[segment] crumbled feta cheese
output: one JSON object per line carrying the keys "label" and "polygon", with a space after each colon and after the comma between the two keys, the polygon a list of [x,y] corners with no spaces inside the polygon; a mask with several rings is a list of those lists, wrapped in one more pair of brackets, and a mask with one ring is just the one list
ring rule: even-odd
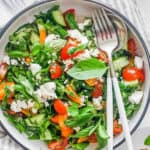
{"label": "crumbled feta cheese", "polygon": [[73,129],[77,132],[79,132],[80,128],[81,127],[74,127]]}
{"label": "crumbled feta cheese", "polygon": [[60,38],[59,35],[54,34],[50,34],[46,37],[45,42],[46,44],[50,43],[52,40],[56,40],[56,39]]}
{"label": "crumbled feta cheese", "polygon": [[75,57],[74,58],[74,59],[83,60],[87,59],[91,57],[90,52],[90,51],[86,49],[85,51],[84,49],[84,52]]}
{"label": "crumbled feta cheese", "polygon": [[3,62],[8,64],[9,66],[10,62],[10,59],[8,55],[4,56],[4,57],[2,61]]}
{"label": "crumbled feta cheese", "polygon": [[32,100],[27,101],[27,102],[23,100],[15,100],[17,101],[13,101],[11,105],[11,110],[15,112],[19,112],[23,109],[28,109],[33,107],[34,103]]}
{"label": "crumbled feta cheese", "polygon": [[84,106],[85,104],[86,97],[83,95],[79,98],[81,98],[81,106]]}
{"label": "crumbled feta cheese", "polygon": [[38,110],[36,108],[32,108],[31,110],[33,114],[36,114]]}
{"label": "crumbled feta cheese", "polygon": [[81,31],[85,30],[84,29],[84,23],[78,23],[78,26]]}
{"label": "crumbled feta cheese", "polygon": [[99,49],[95,48],[97,49],[95,49],[92,51],[93,50],[90,51],[92,56],[97,57],[98,57],[98,56],[100,53]]}
{"label": "crumbled feta cheese", "polygon": [[65,66],[64,71],[67,71],[72,64],[73,66],[74,62],[70,59],[68,59],[62,62],[66,65]]}
{"label": "crumbled feta cheese", "polygon": [[57,98],[55,91],[56,90],[56,86],[55,82],[48,82],[40,86],[40,88],[34,92],[37,96],[37,98],[38,98],[40,102],[44,102],[50,99],[54,99]]}
{"label": "crumbled feta cheese", "polygon": [[143,59],[141,57],[137,56],[135,56],[134,61],[135,66],[140,69],[144,68],[143,67]]}
{"label": "crumbled feta cheese", "polygon": [[132,94],[130,97],[129,95],[129,101],[133,104],[139,104],[143,96],[143,91],[136,91],[133,93]]}
{"label": "crumbled feta cheese", "polygon": [[90,19],[86,19],[83,24],[85,25],[83,26],[88,26],[92,24],[92,20]]}
{"label": "crumbled feta cheese", "polygon": [[10,61],[12,65],[18,65],[18,61],[15,59],[11,59]]}
{"label": "crumbled feta cheese", "polygon": [[92,99],[93,103],[93,104],[97,110],[101,110],[103,107],[101,103],[102,99],[102,96],[97,97],[99,98],[94,98]]}
{"label": "crumbled feta cheese", "polygon": [[72,30],[68,30],[68,35],[72,38],[74,38],[81,42],[81,44],[87,44],[88,42],[88,41],[87,37],[83,35],[76,29]]}
{"label": "crumbled feta cheese", "polygon": [[[40,71],[41,70],[41,66],[38,64],[32,64],[34,63],[30,64],[30,69],[33,75],[34,75]],[[40,80],[41,79],[41,75],[39,74],[37,74],[36,77],[36,79]]]}
{"label": "crumbled feta cheese", "polygon": [[67,84],[68,82],[67,78],[64,82],[64,84]]}
{"label": "crumbled feta cheese", "polygon": [[32,64],[34,63],[30,64],[30,69],[33,75],[34,75],[41,70],[41,66],[38,64]]}

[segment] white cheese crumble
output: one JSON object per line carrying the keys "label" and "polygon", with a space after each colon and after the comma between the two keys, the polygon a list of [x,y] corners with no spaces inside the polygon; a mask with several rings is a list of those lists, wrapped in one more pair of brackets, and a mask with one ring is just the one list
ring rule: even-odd
{"label": "white cheese crumble", "polygon": [[102,99],[102,96],[97,97],[99,98],[94,98],[92,99],[94,107],[98,110],[101,110],[103,107],[101,103]]}
{"label": "white cheese crumble", "polygon": [[72,30],[68,30],[68,34],[71,38],[75,38],[77,40],[81,42],[81,44],[87,44],[88,42],[88,41],[87,37],[83,35],[76,29]]}
{"label": "white cheese crumble", "polygon": [[[31,71],[33,75],[34,75],[40,71],[41,70],[41,66],[39,64],[35,64],[31,63],[29,68],[30,68]],[[36,79],[40,80],[41,78],[40,74],[37,74],[36,77]]]}
{"label": "white cheese crumble", "polygon": [[12,64],[13,65],[18,65],[18,61],[15,59],[11,59],[10,61],[10,57],[7,55],[5,55],[2,61],[3,62],[8,64],[8,65]]}
{"label": "white cheese crumble", "polygon": [[61,38],[59,36],[59,35],[54,34],[50,34],[46,37],[45,42],[47,44],[53,41],[54,40]]}
{"label": "white cheese crumble", "polygon": [[134,61],[135,66],[140,69],[144,68],[143,67],[143,59],[141,57],[137,56],[135,56]]}
{"label": "white cheese crumble", "polygon": [[17,101],[13,101],[11,105],[11,110],[15,112],[19,112],[23,109],[28,109],[33,107],[34,106],[34,102],[31,100],[27,101],[21,100],[15,100]]}
{"label": "white cheese crumble", "polygon": [[74,59],[83,60],[87,59],[91,57],[90,52],[87,48],[85,51],[84,49],[84,52],[75,57],[74,58]]}
{"label": "white cheese crumble", "polygon": [[91,55],[91,56],[98,57],[98,56],[100,53],[99,49],[96,48],[96,49],[90,51]]}
{"label": "white cheese crumble", "polygon": [[36,95],[39,101],[44,103],[45,103],[45,106],[46,106],[49,104],[44,102],[48,101],[46,100],[51,100],[57,98],[55,91],[56,90],[56,86],[55,82],[48,82],[44,84],[40,86],[41,87],[34,92]]}
{"label": "white cheese crumble", "polygon": [[143,91],[136,91],[133,93],[132,94],[130,97],[129,95],[129,101],[133,104],[139,104],[143,96]]}
{"label": "white cheese crumble", "polygon": [[78,26],[81,31],[85,30],[84,29],[84,23],[78,23]]}
{"label": "white cheese crumble", "polygon": [[73,65],[75,63],[70,59],[66,59],[68,60],[64,60],[63,62],[65,65],[64,71],[67,71],[69,69],[70,65]]}

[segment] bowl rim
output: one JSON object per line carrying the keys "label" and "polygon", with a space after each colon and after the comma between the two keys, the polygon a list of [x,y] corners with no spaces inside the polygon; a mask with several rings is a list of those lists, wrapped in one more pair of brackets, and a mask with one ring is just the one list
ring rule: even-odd
{"label": "bowl rim", "polygon": [[[101,6],[111,11],[125,21],[134,32],[138,38],[141,43],[146,54],[149,66],[150,69],[150,54],[144,40],[143,39],[139,32],[136,28],[130,21],[127,17],[122,14],[117,10],[116,9],[111,7],[111,5],[107,4],[106,4],[100,0],[99,1],[99,2],[92,0],[82,0],[82,1],[94,3],[99,6]],[[9,20],[1,30],[0,33],[0,39],[7,30],[16,19],[29,10],[36,7],[41,5],[42,4],[48,3],[50,2],[54,2],[57,0],[45,0],[41,2],[34,3],[16,14],[16,15]],[[145,107],[138,120],[136,124],[130,132],[131,132],[132,135],[141,123],[145,115],[147,110],[150,103],[150,87],[149,89],[148,95],[147,99],[148,99],[145,105]],[[17,143],[23,148],[25,149],[29,149],[28,148],[17,140],[13,134],[8,131],[5,127],[4,124],[3,125],[0,119],[0,126],[6,131],[7,135],[8,135]],[[125,138],[124,138],[117,144],[112,148],[116,148],[119,147],[125,140]]]}

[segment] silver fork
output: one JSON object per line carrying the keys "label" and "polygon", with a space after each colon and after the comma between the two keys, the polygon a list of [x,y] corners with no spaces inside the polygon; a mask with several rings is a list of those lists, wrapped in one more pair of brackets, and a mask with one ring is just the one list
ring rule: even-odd
{"label": "silver fork", "polygon": [[[113,85],[117,103],[118,108],[120,117],[122,122],[123,128],[128,148],[128,150],[133,150],[133,146],[130,132],[126,114],[124,106],[123,101],[120,90],[118,82],[114,68],[112,60],[112,53],[117,47],[119,43],[117,33],[113,25],[105,11],[101,8],[102,9],[97,9],[93,11],[92,16],[94,24],[96,36],[97,38],[97,46],[102,49],[106,51],[108,55],[109,61],[110,70],[108,71],[107,80],[107,86],[108,84],[109,88],[107,88],[107,131],[109,135],[108,146],[108,150],[113,150],[113,105],[112,94],[112,90],[111,86],[112,86],[111,82],[113,81]],[[111,75],[111,80],[110,78]]]}

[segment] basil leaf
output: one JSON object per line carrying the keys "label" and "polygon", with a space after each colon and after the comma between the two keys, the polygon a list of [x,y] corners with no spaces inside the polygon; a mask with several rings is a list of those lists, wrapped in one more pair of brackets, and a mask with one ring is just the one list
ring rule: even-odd
{"label": "basil leaf", "polygon": [[84,150],[88,147],[89,143],[81,143],[77,144],[71,144],[71,147],[72,145],[73,150]]}
{"label": "basil leaf", "polygon": [[145,145],[150,146],[150,135],[145,139],[144,144]]}
{"label": "basil leaf", "polygon": [[88,58],[90,59],[83,60],[79,62],[75,65],[71,69],[67,71],[67,74],[72,77],[79,80],[84,80],[92,78],[100,77],[103,76],[107,69],[107,67],[104,62],[101,61],[95,58]]}
{"label": "basil leaf", "polygon": [[85,113],[87,114],[82,114],[75,117],[71,119],[66,120],[65,123],[67,125],[71,127],[77,127],[82,126],[86,124],[90,121],[91,121],[92,117],[93,119],[93,114],[91,113]]}
{"label": "basil leaf", "polygon": [[82,44],[74,48],[69,49],[68,52],[69,54],[73,54],[75,52],[79,50],[83,50],[88,46],[86,44]]}
{"label": "basil leaf", "polygon": [[97,126],[92,126],[88,127],[80,131],[76,134],[71,137],[77,138],[89,136],[95,131]]}

